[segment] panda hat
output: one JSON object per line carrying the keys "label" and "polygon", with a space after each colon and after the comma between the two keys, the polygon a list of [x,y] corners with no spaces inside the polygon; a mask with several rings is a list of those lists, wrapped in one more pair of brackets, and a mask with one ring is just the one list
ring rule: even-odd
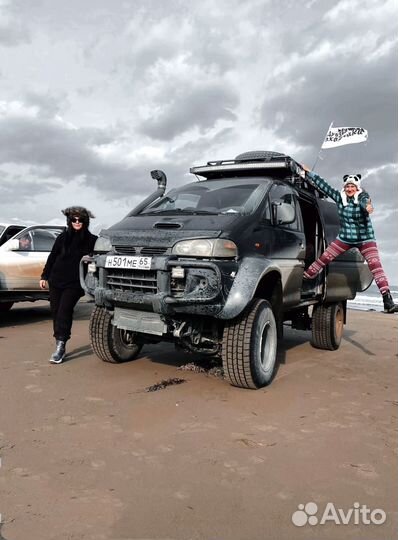
{"label": "panda hat", "polygon": [[354,203],[358,205],[358,198],[360,193],[362,193],[361,184],[361,174],[358,174],[354,175],[344,175],[343,178],[343,188],[340,193],[341,193],[341,196],[344,207],[348,205],[347,196],[344,189],[348,184],[352,184],[356,186],[357,190],[354,196]]}

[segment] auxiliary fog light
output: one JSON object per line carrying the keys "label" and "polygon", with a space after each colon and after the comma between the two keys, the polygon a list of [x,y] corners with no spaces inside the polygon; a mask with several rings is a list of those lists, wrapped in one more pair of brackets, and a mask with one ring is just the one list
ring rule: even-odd
{"label": "auxiliary fog light", "polygon": [[181,279],[185,277],[185,269],[182,267],[173,267],[171,271],[171,277],[173,278],[177,278]]}
{"label": "auxiliary fog light", "polygon": [[95,273],[97,268],[95,262],[90,262],[87,267],[88,272],[93,273]]}

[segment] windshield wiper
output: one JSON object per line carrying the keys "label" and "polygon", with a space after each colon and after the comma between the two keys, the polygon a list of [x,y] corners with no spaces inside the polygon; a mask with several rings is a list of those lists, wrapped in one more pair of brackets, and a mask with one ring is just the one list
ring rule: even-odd
{"label": "windshield wiper", "polygon": [[186,210],[182,209],[181,211],[180,209],[180,213],[198,215],[218,215],[218,213],[210,211],[202,210]]}
{"label": "windshield wiper", "polygon": [[199,210],[191,209],[193,210],[177,209],[170,209],[168,210],[164,209],[166,210],[161,210],[149,212],[144,212],[140,215],[151,215],[166,214],[171,215],[175,214],[180,215],[178,214],[193,215],[218,215],[217,213],[209,211],[203,210]]}

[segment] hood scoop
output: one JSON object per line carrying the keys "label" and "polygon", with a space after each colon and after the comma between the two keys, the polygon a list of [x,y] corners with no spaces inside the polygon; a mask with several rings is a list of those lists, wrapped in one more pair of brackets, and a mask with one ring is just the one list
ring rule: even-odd
{"label": "hood scoop", "polygon": [[181,223],[175,222],[158,222],[154,224],[153,227],[159,229],[177,229],[182,228],[183,225]]}

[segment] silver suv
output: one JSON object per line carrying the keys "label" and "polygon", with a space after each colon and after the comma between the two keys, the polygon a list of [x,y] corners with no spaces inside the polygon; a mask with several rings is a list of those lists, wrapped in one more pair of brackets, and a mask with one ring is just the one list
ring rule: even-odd
{"label": "silver suv", "polygon": [[13,237],[0,246],[0,312],[8,311],[15,302],[41,300],[48,299],[48,291],[39,289],[39,282],[42,270],[57,236],[63,231],[65,227],[57,226],[38,225],[25,228]]}

